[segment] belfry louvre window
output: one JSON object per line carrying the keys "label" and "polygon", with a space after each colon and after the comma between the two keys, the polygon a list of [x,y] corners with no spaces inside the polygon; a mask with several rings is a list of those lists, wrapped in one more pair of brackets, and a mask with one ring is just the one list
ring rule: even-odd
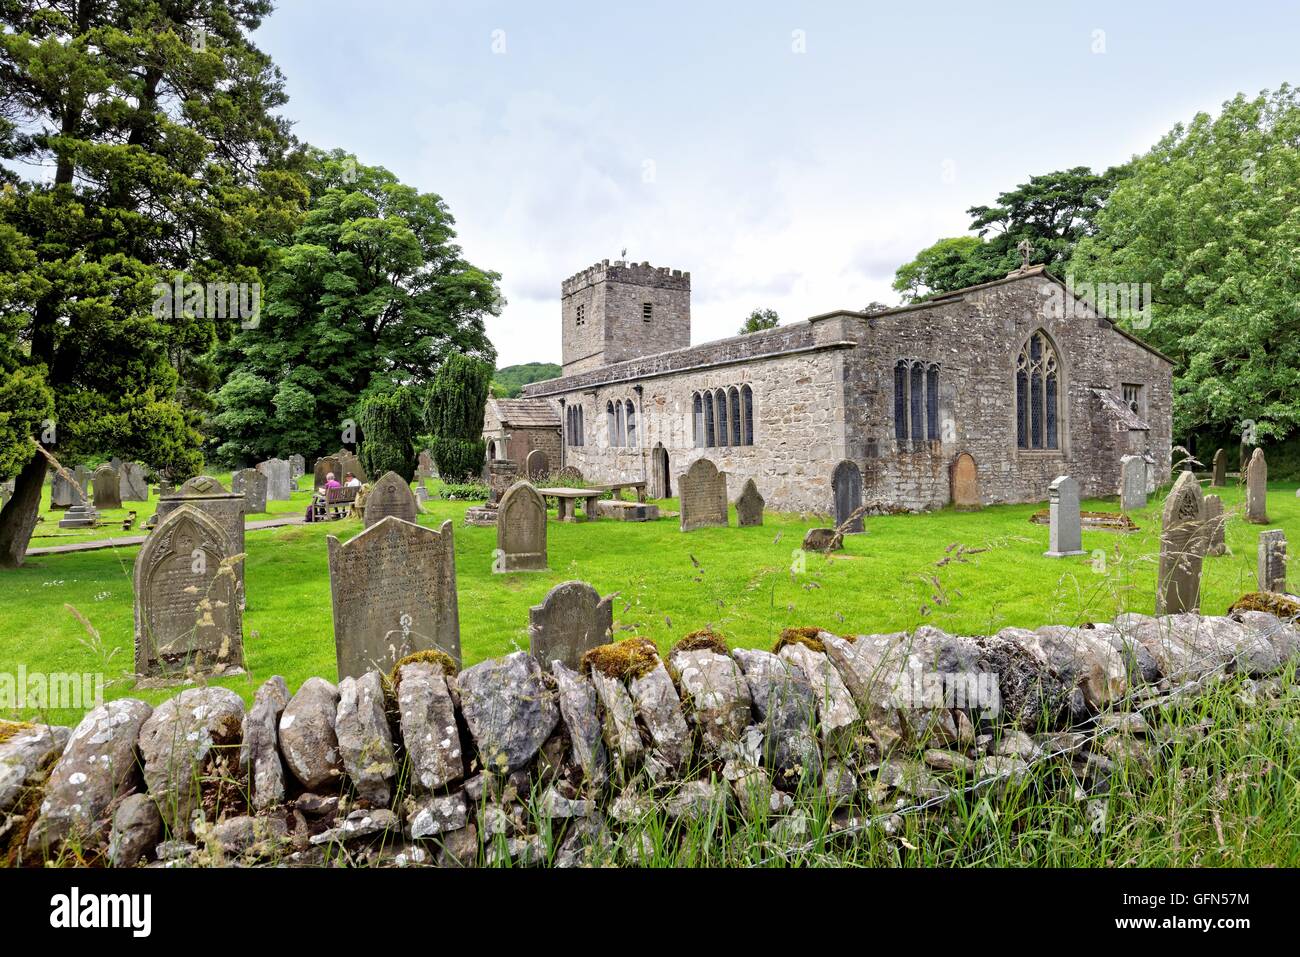
{"label": "belfry louvre window", "polygon": [[585,324],[585,304],[577,304],[575,311],[575,325],[581,326]]}
{"label": "belfry louvre window", "polygon": [[938,364],[904,360],[897,361],[894,370],[894,405],[895,439],[900,443],[911,441],[914,446],[927,441],[940,440],[939,387],[940,368]]}
{"label": "belfry louvre window", "polygon": [[1031,335],[1018,355],[1016,368],[1017,446],[1029,450],[1055,450],[1059,448],[1059,385],[1060,367],[1056,351],[1044,332],[1040,330]]}
{"label": "belfry louvre window", "polygon": [[642,317],[644,322],[650,322],[653,317],[653,303],[649,302],[644,302],[642,305]]}
{"label": "belfry louvre window", "polygon": [[754,445],[754,398],[752,388],[747,384],[740,387],[731,386],[710,391],[692,393],[692,432],[695,447],[740,447]]}

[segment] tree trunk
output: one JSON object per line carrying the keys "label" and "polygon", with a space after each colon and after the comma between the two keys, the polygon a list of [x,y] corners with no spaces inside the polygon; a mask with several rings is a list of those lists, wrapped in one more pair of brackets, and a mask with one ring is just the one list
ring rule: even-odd
{"label": "tree trunk", "polygon": [[0,568],[16,568],[22,565],[38,517],[42,491],[48,469],[48,462],[38,451],[16,478],[14,495],[0,511]]}

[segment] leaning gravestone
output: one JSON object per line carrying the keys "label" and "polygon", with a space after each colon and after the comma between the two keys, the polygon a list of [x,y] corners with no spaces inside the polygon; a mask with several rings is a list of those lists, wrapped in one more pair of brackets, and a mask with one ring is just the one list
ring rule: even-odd
{"label": "leaning gravestone", "polygon": [[1218,495],[1205,495],[1203,502],[1203,520],[1206,526],[1207,544],[1206,555],[1216,557],[1225,555],[1227,551],[1226,542],[1226,515],[1222,501]]}
{"label": "leaning gravestone", "polygon": [[391,471],[383,475],[373,487],[366,498],[364,505],[364,526],[368,528],[385,518],[391,516],[415,524],[419,511],[417,500],[410,487],[402,477]]}
{"label": "leaning gravestone", "polygon": [[342,482],[343,473],[340,459],[336,456],[324,456],[316,461],[314,469],[313,484],[314,489],[324,488],[328,474],[333,474],[336,481]]}
{"label": "leaning gravestone", "polygon": [[1266,503],[1268,470],[1263,448],[1256,448],[1250,460],[1246,480],[1246,521],[1255,524],[1268,524],[1267,501]]}
{"label": "leaning gravestone", "polygon": [[846,534],[859,534],[865,531],[862,516],[853,514],[862,507],[862,474],[858,464],[849,460],[843,460],[833,469],[831,481],[834,509],[834,520],[836,528]]}
{"label": "leaning gravestone", "polygon": [[83,487],[80,491],[74,483],[76,475],[68,471],[55,470],[51,475],[50,481],[51,487],[51,509],[65,509],[75,505],[85,505],[87,501]]}
{"label": "leaning gravestone", "polygon": [[235,473],[232,477],[231,492],[244,495],[244,515],[266,513],[269,485],[267,476],[256,468],[248,468]]}
{"label": "leaning gravestone", "polygon": [[288,460],[273,458],[260,463],[255,467],[267,480],[267,501],[290,501],[293,484],[292,465]]}
{"label": "leaning gravestone", "polygon": [[758,526],[763,524],[763,514],[765,501],[759,492],[753,479],[749,478],[746,482],[740,495],[735,502],[738,522],[738,526]]}
{"label": "leaning gravestone", "polygon": [[512,486],[502,497],[499,504],[497,524],[498,553],[493,568],[494,572],[547,571],[547,514],[544,500],[539,492],[528,482],[519,482]]}
{"label": "leaning gravestone", "polygon": [[1208,545],[1208,530],[1203,519],[1202,491],[1194,473],[1185,470],[1179,476],[1163,506],[1156,609],[1158,616],[1198,611],[1203,558]]}
{"label": "leaning gravestone", "polygon": [[982,499],[979,485],[977,464],[970,453],[962,452],[954,460],[950,470],[950,483],[952,503],[957,509],[978,509],[982,507]]}
{"label": "leaning gravestone", "polygon": [[243,667],[242,609],[238,597],[242,592],[242,560],[236,559],[232,544],[217,522],[193,506],[181,505],[160,521],[138,552],[134,572],[135,614],[135,671],[142,676],[181,675],[191,668],[200,673],[231,673]]}
{"label": "leaning gravestone", "polygon": [[101,465],[95,472],[93,481],[94,493],[94,504],[96,509],[114,509],[122,507],[119,476],[117,470],[110,465]]}
{"label": "leaning gravestone", "polygon": [[1084,554],[1081,539],[1081,515],[1078,483],[1069,476],[1059,476],[1049,486],[1049,550],[1043,554],[1047,557],[1059,558]]}
{"label": "leaning gravestone", "polygon": [[540,449],[535,449],[528,453],[525,462],[525,472],[530,481],[540,480],[549,474],[549,461],[544,451]]}
{"label": "leaning gravestone", "polygon": [[436,531],[389,516],[342,544],[332,535],[327,540],[338,678],[357,677],[374,668],[388,674],[402,657],[417,651],[438,649],[450,655],[459,665],[461,656],[452,522],[447,521]]}
{"label": "leaning gravestone", "polygon": [[680,529],[684,532],[711,526],[728,526],[728,503],[726,483],[727,473],[720,472],[712,462],[705,457],[695,461],[686,472],[678,477],[678,486],[680,506]]}
{"label": "leaning gravestone", "polygon": [[1214,487],[1224,487],[1226,484],[1226,453],[1224,449],[1220,448],[1214,453],[1212,468],[1212,480],[1211,485]]}
{"label": "leaning gravestone", "polygon": [[134,462],[125,462],[119,472],[120,501],[149,502],[149,488],[143,467]]}
{"label": "leaning gravestone", "polygon": [[1264,592],[1285,593],[1287,589],[1287,540],[1283,529],[1261,531],[1258,546],[1257,577],[1258,590]]}
{"label": "leaning gravestone", "polygon": [[245,499],[243,494],[227,492],[219,480],[209,476],[199,476],[186,481],[177,490],[160,498],[156,514],[159,522],[173,511],[183,505],[192,505],[216,521],[231,542],[236,554],[243,554],[245,549],[244,519]]}
{"label": "leaning gravestone", "polygon": [[1136,455],[1126,455],[1121,458],[1120,483],[1121,510],[1125,512],[1145,508],[1147,504],[1147,467],[1144,457]]}
{"label": "leaning gravestone", "polygon": [[588,650],[612,641],[612,597],[601,598],[593,587],[581,581],[568,581],[552,587],[541,604],[531,607],[529,628],[530,652],[548,673],[551,661],[558,660],[572,670],[579,670],[583,656]]}

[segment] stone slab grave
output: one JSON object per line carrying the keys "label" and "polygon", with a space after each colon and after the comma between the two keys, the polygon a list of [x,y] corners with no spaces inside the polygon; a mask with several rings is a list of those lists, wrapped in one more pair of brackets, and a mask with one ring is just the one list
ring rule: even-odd
{"label": "stone slab grave", "polygon": [[499,501],[497,525],[497,552],[494,557],[493,572],[548,571],[547,552],[547,512],[543,496],[526,480],[512,486]]}
{"label": "stone slab grave", "polygon": [[1054,480],[1049,488],[1049,550],[1043,554],[1047,557],[1057,558],[1082,555],[1080,502],[1078,482],[1068,476],[1060,476]]}
{"label": "stone slab grave", "polygon": [[525,473],[530,481],[537,481],[549,476],[549,460],[544,451],[540,449],[535,449],[528,453],[525,462]]}
{"label": "stone slab grave", "polygon": [[683,533],[706,527],[728,525],[727,473],[719,471],[713,463],[705,457],[695,461],[686,472],[678,476],[678,488],[680,504],[680,527]]}
{"label": "stone slab grave", "polygon": [[267,479],[267,501],[290,501],[294,484],[293,467],[290,461],[277,458],[272,458],[258,464],[255,468]]}
{"label": "stone slab grave", "polygon": [[954,459],[950,472],[950,484],[952,504],[959,509],[977,510],[983,507],[976,461],[970,453],[962,452]]}
{"label": "stone slab grave", "polygon": [[335,536],[327,536],[328,556],[338,678],[357,677],[374,668],[389,674],[400,658],[417,651],[438,649],[450,655],[459,665],[461,658],[454,544],[451,521],[445,521],[437,531],[388,516],[343,544]]}
{"label": "stone slab grave", "polygon": [[244,495],[244,515],[266,513],[269,488],[269,482],[265,474],[254,468],[247,468],[232,474],[231,492]]}
{"label": "stone slab grave", "polygon": [[1204,506],[1201,488],[1194,473],[1186,471],[1180,473],[1163,506],[1156,607],[1157,615],[1198,611],[1203,558],[1209,542],[1209,531],[1203,519]]}
{"label": "stone slab grave", "polygon": [[1268,469],[1263,448],[1256,448],[1251,456],[1246,478],[1246,521],[1255,524],[1269,524],[1266,499],[1267,489]]}
{"label": "stone slab grave", "polygon": [[364,511],[364,526],[368,528],[385,518],[391,516],[406,522],[415,523],[420,510],[416,497],[409,484],[395,472],[389,471],[376,482],[366,497]]}
{"label": "stone slab grave", "polygon": [[1214,454],[1212,466],[1212,478],[1211,485],[1214,487],[1222,487],[1226,486],[1227,466],[1226,453],[1224,449],[1218,448]]}
{"label": "stone slab grave", "polygon": [[95,527],[99,519],[99,512],[93,506],[85,504],[77,504],[67,508],[59,523],[59,528],[70,528],[75,529]]}
{"label": "stone slab grave", "polygon": [[1136,455],[1126,455],[1121,458],[1120,467],[1120,488],[1121,510],[1125,512],[1146,508],[1147,503],[1147,466],[1144,457]]}
{"label": "stone slab grave", "polygon": [[242,610],[238,596],[242,593],[243,564],[226,533],[216,521],[193,505],[181,505],[161,519],[138,553],[134,570],[135,622],[135,671],[144,677],[181,676],[190,670],[200,674],[236,673],[243,668]]}
{"label": "stone slab grave", "polygon": [[143,467],[136,462],[124,462],[119,472],[119,491],[121,501],[146,502],[150,500],[149,486]]}
{"label": "stone slab grave", "polygon": [[850,460],[843,460],[835,466],[831,477],[834,523],[836,528],[844,534],[862,534],[865,530],[862,515],[853,515],[863,504],[863,493],[862,472],[858,465]]}
{"label": "stone slab grave", "polygon": [[660,517],[660,508],[654,504],[617,500],[603,500],[596,501],[596,516],[600,518],[607,518],[619,521],[634,522],[657,521]]}
{"label": "stone slab grave", "polygon": [[738,522],[738,526],[762,526],[765,500],[758,490],[755,481],[751,478],[747,479],[740,495],[735,502]]}
{"label": "stone slab grave", "polygon": [[1287,541],[1284,530],[1279,529],[1263,531],[1259,535],[1257,562],[1257,583],[1259,592],[1287,593]]}
{"label": "stone slab grave", "polygon": [[244,518],[245,500],[243,494],[227,492],[220,481],[210,476],[199,476],[188,480],[173,492],[160,498],[156,514],[159,523],[170,513],[183,505],[192,505],[216,521],[231,541],[236,554],[243,554],[245,550],[245,531]]}
{"label": "stone slab grave", "polygon": [[1226,515],[1222,501],[1218,495],[1205,495],[1203,502],[1203,520],[1206,525],[1207,543],[1206,556],[1221,557],[1227,553],[1226,538]]}
{"label": "stone slab grave", "polygon": [[299,481],[305,474],[306,470],[305,465],[305,459],[302,455],[294,453],[287,458],[290,466],[290,478],[291,486],[296,489]]}
{"label": "stone slab grave", "polygon": [[117,470],[110,465],[102,465],[95,470],[93,479],[94,503],[96,509],[114,509],[123,507],[120,492],[120,478]]}
{"label": "stone slab grave", "polygon": [[574,580],[555,585],[540,604],[532,607],[529,614],[530,653],[536,658],[544,671],[550,672],[552,661],[558,660],[574,672],[580,669],[582,657],[588,650],[611,641],[613,596],[602,598],[594,588],[587,583]]}

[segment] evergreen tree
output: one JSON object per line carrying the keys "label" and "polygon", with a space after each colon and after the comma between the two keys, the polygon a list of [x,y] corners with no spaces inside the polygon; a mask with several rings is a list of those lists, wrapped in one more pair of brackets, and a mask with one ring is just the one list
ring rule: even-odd
{"label": "evergreen tree", "polygon": [[361,431],[359,459],[367,474],[376,479],[391,470],[409,482],[413,480],[418,463],[417,441],[422,419],[419,404],[412,389],[400,387],[391,391],[371,393],[362,399],[357,421]]}
{"label": "evergreen tree", "polygon": [[462,354],[450,355],[434,377],[430,387],[424,413],[425,423],[430,435],[430,446],[439,474],[448,480],[458,480],[478,475],[485,461],[486,445],[482,438],[483,417],[493,370],[492,365]]}

